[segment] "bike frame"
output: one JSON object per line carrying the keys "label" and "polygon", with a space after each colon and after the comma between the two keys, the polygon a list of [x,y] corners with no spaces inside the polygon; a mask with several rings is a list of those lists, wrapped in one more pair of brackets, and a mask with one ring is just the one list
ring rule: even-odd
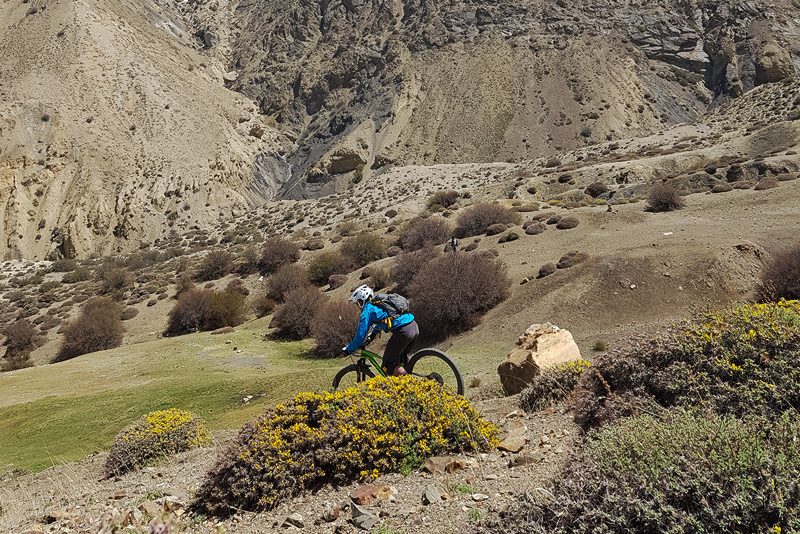
{"label": "bike frame", "polygon": [[383,369],[382,362],[383,358],[377,354],[372,352],[368,350],[362,346],[360,349],[360,354],[358,362],[357,361],[356,365],[367,367],[366,361],[369,360],[373,368],[377,371],[379,375],[385,377],[387,376]]}

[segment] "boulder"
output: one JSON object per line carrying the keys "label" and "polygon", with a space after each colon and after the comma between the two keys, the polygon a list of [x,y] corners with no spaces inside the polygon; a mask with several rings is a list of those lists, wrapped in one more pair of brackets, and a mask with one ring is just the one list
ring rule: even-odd
{"label": "boulder", "polygon": [[524,390],[543,369],[567,362],[576,360],[580,358],[580,352],[569,331],[561,329],[549,323],[531,325],[519,339],[516,346],[498,367],[498,372],[503,389],[507,395],[514,395]]}
{"label": "boulder", "polygon": [[756,77],[755,81],[757,85],[779,81],[792,76],[795,74],[795,70],[791,55],[788,51],[781,47],[776,42],[769,42],[760,50],[755,62]]}

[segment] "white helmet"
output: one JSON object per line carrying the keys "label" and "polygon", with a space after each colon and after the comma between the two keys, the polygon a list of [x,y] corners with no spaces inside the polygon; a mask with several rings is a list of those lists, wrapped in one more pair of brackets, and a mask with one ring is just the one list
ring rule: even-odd
{"label": "white helmet", "polygon": [[352,295],[349,297],[348,301],[356,302],[359,307],[363,308],[364,303],[372,299],[374,295],[373,290],[366,285],[362,285],[353,291]]}

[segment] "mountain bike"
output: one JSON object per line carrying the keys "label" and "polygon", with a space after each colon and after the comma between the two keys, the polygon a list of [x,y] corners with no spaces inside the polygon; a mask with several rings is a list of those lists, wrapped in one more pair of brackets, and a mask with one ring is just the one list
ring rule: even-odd
{"label": "mountain bike", "polygon": [[[414,353],[410,358],[406,357],[403,365],[407,374],[422,379],[432,380],[443,386],[453,390],[461,396],[465,392],[461,373],[454,361],[445,353],[437,349],[425,348]],[[373,377],[377,374],[381,376],[387,376],[381,363],[383,358],[379,355],[366,349],[366,347],[373,339],[367,338],[360,348],[351,357],[358,355],[358,360],[344,367],[335,375],[332,385],[333,389],[346,388]]]}

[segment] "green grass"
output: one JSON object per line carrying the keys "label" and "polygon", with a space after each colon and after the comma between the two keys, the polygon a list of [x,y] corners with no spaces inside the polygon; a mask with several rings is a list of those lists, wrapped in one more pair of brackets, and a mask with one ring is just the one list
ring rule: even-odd
{"label": "green grass", "polygon": [[[201,333],[149,342],[86,355],[64,362],[3,374],[0,398],[0,472],[15,468],[40,471],[54,464],[80,460],[96,450],[108,450],[116,434],[125,426],[148,412],[172,407],[192,411],[204,418],[210,429],[236,429],[269,406],[290,398],[300,391],[319,391],[327,388],[337,369],[344,365],[344,360],[315,360],[308,356],[309,342],[283,343],[261,339],[259,325],[255,320],[231,335],[213,336]],[[254,398],[245,405],[243,399],[251,394]]]}

